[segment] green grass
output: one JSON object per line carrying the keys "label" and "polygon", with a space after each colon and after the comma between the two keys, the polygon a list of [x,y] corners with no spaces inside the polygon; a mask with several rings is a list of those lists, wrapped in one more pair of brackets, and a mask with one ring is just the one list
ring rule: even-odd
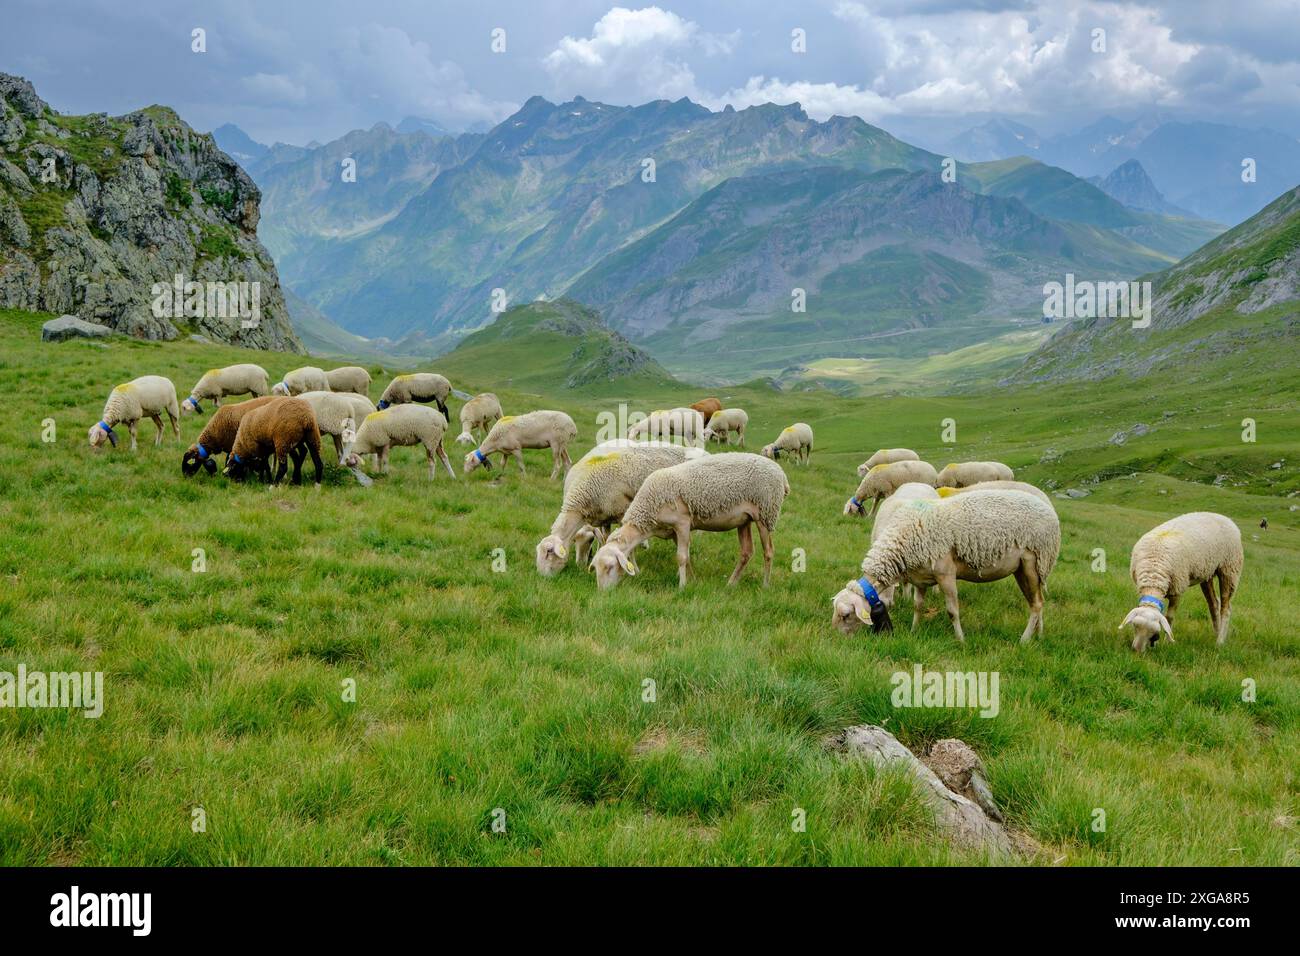
{"label": "green grass", "polygon": [[[527,452],[530,474],[426,480],[421,452],[395,450],[391,474],[367,490],[333,467],[324,487],[267,488],[180,476],[179,456],[206,420],[185,419],[182,438],[155,449],[145,422],[140,452],[91,452],[84,438],[112,385],[149,372],[170,376],[183,394],[207,367],[252,359],[278,377],[299,358],[184,342],[39,343],[39,317],[0,312],[1,455],[0,670],[103,670],[106,708],[98,721],[59,710],[0,711],[0,864],[936,864],[981,862],[942,843],[906,781],[826,753],[822,738],[850,723],[881,722],[911,746],[954,735],[978,748],[1009,821],[1044,845],[1040,864],[1296,864],[1300,850],[1300,575],[1296,461],[1300,461],[1294,366],[1284,356],[1223,364],[1232,381],[1164,378],[945,398],[854,398],[738,387],[719,395],[749,410],[751,448],[796,419],[817,429],[812,467],[787,467],[792,487],[779,527],[772,587],[763,591],[753,566],[734,590],[722,586],[736,556],[734,535],[696,535],[693,581],[678,592],[671,549],[659,542],[640,559],[642,574],[604,595],[576,568],[549,582],[535,575],[532,553],[559,505],[546,454]],[[1071,485],[1111,473],[1082,501],[1058,501],[1065,544],[1050,585],[1043,641],[1018,645],[1026,610],[1014,584],[962,585],[963,647],[940,614],[911,632],[903,612],[892,635],[843,637],[829,626],[829,598],[858,567],[869,526],[839,514],[859,462],[877,446],[912,446],[932,461],[1000,457],[1031,481]],[[1242,526],[1247,558],[1227,646],[1216,648],[1199,595],[1183,602],[1176,642],[1138,658],[1114,629],[1133,602],[1126,555],[1137,536],[1173,513],[1210,508],[1231,515]],[[1001,714],[891,708],[889,675],[918,661],[930,668],[1000,672]],[[617,392],[527,394],[498,384],[512,372],[435,364],[468,392],[493,384],[508,412],[548,405],[574,414],[584,451]],[[645,409],[698,396],[695,388],[663,384],[627,395]],[[1139,420],[1158,427],[1119,448],[1106,439]],[[957,446],[939,444],[941,419],[957,420]],[[1240,419],[1257,418],[1259,443],[1240,442]],[[509,353],[515,380],[527,378],[526,353]],[[807,572],[791,571],[791,549],[807,549]],[[1108,553],[1107,572],[1091,572],[1093,548]],[[1094,807],[1106,809],[1107,832],[1090,830]],[[207,572],[192,572],[192,549],[206,549]],[[1257,682],[1257,702],[1240,701],[1243,679]],[[807,811],[807,832],[791,831],[793,809]],[[206,810],[207,832],[190,830],[196,806]],[[643,680],[656,681],[657,702],[642,703]],[[57,442],[41,442],[44,419],[57,423]],[[493,549],[503,548],[509,571],[493,572]],[[357,681],[356,703],[340,699],[346,679]],[[495,808],[506,811],[505,833],[491,830]],[[1208,484],[1213,470],[1243,483]]]}

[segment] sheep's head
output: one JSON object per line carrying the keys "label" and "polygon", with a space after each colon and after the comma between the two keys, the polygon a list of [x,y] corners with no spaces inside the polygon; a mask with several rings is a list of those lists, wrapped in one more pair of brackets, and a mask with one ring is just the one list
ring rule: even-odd
{"label": "sheep's head", "polygon": [[192,477],[202,468],[206,470],[209,475],[214,475],[217,470],[217,465],[211,453],[200,455],[200,446],[196,444],[191,446],[184,454],[182,460],[182,472],[185,477]]}
{"label": "sheep's head", "polygon": [[202,414],[203,410],[199,402],[194,395],[190,395],[180,403],[180,409],[182,416],[194,413]]}
{"label": "sheep's head", "polygon": [[865,462],[857,467],[857,474],[861,477],[865,477],[870,470],[870,466]]}
{"label": "sheep's head", "polygon": [[477,448],[465,456],[463,470],[466,474],[470,473],[479,467],[483,467],[490,470],[492,465],[489,457],[483,454]]}
{"label": "sheep's head", "polygon": [[341,462],[341,466],[348,468],[356,468],[360,466],[361,462],[361,456],[354,452],[347,452],[344,456]]}
{"label": "sheep's head", "polygon": [[101,421],[90,427],[88,434],[88,439],[90,447],[96,449],[100,448],[107,439],[115,448],[117,444],[117,438],[111,427]]}
{"label": "sheep's head", "polygon": [[475,441],[468,428],[456,438],[456,442],[460,444],[471,444]]}
{"label": "sheep's head", "polygon": [[1133,629],[1132,648],[1134,652],[1144,652],[1158,641],[1162,630],[1173,642],[1171,626],[1164,614],[1151,604],[1143,603],[1131,610],[1119,627],[1121,631],[1131,625]]}
{"label": "sheep's head", "polygon": [[597,587],[603,590],[614,587],[625,575],[633,576],[639,572],[636,563],[623,552],[614,541],[610,540],[596,552],[592,559],[591,564],[595,572]]}
{"label": "sheep's head", "polygon": [[854,581],[850,583],[832,598],[833,611],[832,622],[834,626],[846,635],[854,633],[863,623],[871,624],[873,632],[893,630],[888,608],[881,599],[871,604]]}
{"label": "sheep's head", "polygon": [[718,434],[712,428],[706,427],[701,436],[705,442],[716,440],[720,441],[721,439]]}
{"label": "sheep's head", "polygon": [[952,487],[956,488],[958,484],[955,471],[950,464],[939,472],[935,485],[936,488]]}
{"label": "sheep's head", "polygon": [[568,551],[559,535],[551,534],[542,539],[536,546],[536,564],[538,572],[544,576],[551,577],[561,572],[567,562]]}
{"label": "sheep's head", "polygon": [[287,385],[282,380],[272,387],[271,392],[273,395],[284,396],[288,396],[290,393]]}
{"label": "sheep's head", "polygon": [[232,453],[229,458],[223,471],[224,475],[231,480],[242,481],[247,477],[253,465],[250,461]]}
{"label": "sheep's head", "polygon": [[761,452],[764,457],[775,460],[779,459],[780,449],[773,444],[768,444],[762,448]]}
{"label": "sheep's head", "polygon": [[864,501],[855,496],[846,501],[843,511],[844,514],[850,516],[859,516],[865,514],[865,510]]}

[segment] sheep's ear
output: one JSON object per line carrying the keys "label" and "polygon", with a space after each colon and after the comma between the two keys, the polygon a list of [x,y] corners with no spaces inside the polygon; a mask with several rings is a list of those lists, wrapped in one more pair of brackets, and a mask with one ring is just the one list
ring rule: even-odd
{"label": "sheep's ear", "polygon": [[1128,614],[1117,630],[1122,630],[1130,623],[1138,612],[1139,608],[1133,608]]}
{"label": "sheep's ear", "polygon": [[1169,639],[1171,643],[1173,643],[1172,630],[1171,626],[1166,617],[1162,613],[1159,617],[1159,621],[1161,628],[1165,633]]}
{"label": "sheep's ear", "polygon": [[858,606],[855,610],[858,618],[864,623],[868,624],[872,623],[870,615]]}
{"label": "sheep's ear", "polygon": [[562,559],[567,559],[568,549],[561,543],[557,543],[553,548],[556,555]]}

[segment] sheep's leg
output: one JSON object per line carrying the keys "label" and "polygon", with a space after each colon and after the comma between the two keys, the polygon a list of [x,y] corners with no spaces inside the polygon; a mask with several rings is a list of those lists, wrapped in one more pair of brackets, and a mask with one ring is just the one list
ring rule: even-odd
{"label": "sheep's leg", "polygon": [[[292,479],[292,483],[296,485],[301,484],[302,478],[301,474],[302,466],[307,456],[307,451],[304,443],[288,448],[288,453],[294,467]],[[280,454],[277,449],[277,456]]]}
{"label": "sheep's leg", "polygon": [[272,484],[279,485],[282,481],[288,469],[288,456],[277,448],[274,454],[276,463],[276,469]]}
{"label": "sheep's leg", "polygon": [[1168,598],[1168,605],[1165,614],[1166,619],[1169,624],[1172,633],[1174,622],[1174,617],[1177,607],[1182,595],[1180,594],[1170,594]]}
{"label": "sheep's leg", "polygon": [[870,511],[868,515],[873,517],[881,501],[881,497],[877,496],[878,497],[873,498],[872,506]]}
{"label": "sheep's leg", "polygon": [[752,522],[748,522],[737,529],[739,545],[739,556],[737,564],[727,583],[729,587],[735,585],[738,581],[745,568],[753,555]]}
{"label": "sheep's leg", "polygon": [[1015,573],[1016,580],[1030,608],[1030,616],[1026,627],[1021,637],[1021,643],[1028,643],[1036,629],[1041,633],[1041,625],[1043,601],[1037,570],[1036,560],[1032,554],[1025,554]]}
{"label": "sheep's leg", "polygon": [[764,557],[764,587],[768,586],[770,582],[770,578],[774,548],[770,530],[760,522],[758,526],[759,535]]}
{"label": "sheep's leg", "polygon": [[179,416],[168,409],[167,412],[174,435],[178,440],[180,437]]}
{"label": "sheep's leg", "polygon": [[379,460],[379,468],[381,474],[388,474],[390,445],[386,445],[378,452]]}
{"label": "sheep's leg", "polygon": [[155,413],[149,416],[155,424],[157,430],[154,443],[156,447],[161,445],[165,429],[161,420],[161,416]]}
{"label": "sheep's leg", "polygon": [[131,440],[130,449],[133,452],[137,450],[137,436],[138,422],[132,421],[128,424],[128,428]]}
{"label": "sheep's leg", "polygon": [[913,585],[912,590],[914,607],[914,611],[911,628],[915,631],[918,627],[922,616],[923,607],[928,588],[922,585]]}
{"label": "sheep's leg", "polygon": [[436,448],[436,453],[445,466],[451,479],[456,480],[456,474],[447,455],[447,454],[440,441]]}
{"label": "sheep's leg", "polygon": [[946,574],[938,577],[937,583],[944,596],[946,608],[956,636],[959,641],[964,643],[964,634],[960,622],[957,582],[954,574]]}
{"label": "sheep's leg", "polygon": [[431,446],[427,444],[425,446],[429,477],[431,481],[436,479],[436,460],[435,455]]}
{"label": "sheep's leg", "polygon": [[560,454],[564,464],[564,472],[566,475],[571,468],[572,464],[570,457],[567,451],[567,446],[561,446]]}
{"label": "sheep's leg", "polygon": [[308,451],[312,459],[315,477],[314,482],[316,487],[319,488],[321,484],[323,472],[323,463],[320,456],[318,444],[308,444]]}
{"label": "sheep's leg", "polygon": [[560,448],[556,443],[552,442],[550,446],[553,458],[553,469],[550,476],[550,480],[554,480],[561,469],[561,452]]}
{"label": "sheep's leg", "polygon": [[1235,575],[1227,575],[1221,569],[1218,574],[1220,605],[1219,627],[1216,644],[1223,645],[1227,640],[1229,628],[1230,604],[1237,585],[1237,579]]}
{"label": "sheep's leg", "polygon": [[[522,449],[518,448],[514,450],[513,454],[519,466],[520,474],[526,474],[524,458],[522,454]],[[504,453],[502,467],[504,469],[506,461]],[[551,477],[554,478],[554,470]]]}
{"label": "sheep's leg", "polygon": [[[690,526],[689,520],[675,525],[675,535],[677,547],[677,559],[679,571],[679,589],[686,586],[689,561]],[[737,574],[733,574],[733,581],[728,583],[733,583]]]}
{"label": "sheep's leg", "polygon": [[332,436],[338,459],[338,464],[342,466],[344,459],[343,445],[341,436],[336,434]]}
{"label": "sheep's leg", "polygon": [[1214,577],[1212,576],[1205,581],[1201,583],[1201,589],[1206,600],[1212,625],[1217,638],[1220,632],[1220,603],[1214,589]]}

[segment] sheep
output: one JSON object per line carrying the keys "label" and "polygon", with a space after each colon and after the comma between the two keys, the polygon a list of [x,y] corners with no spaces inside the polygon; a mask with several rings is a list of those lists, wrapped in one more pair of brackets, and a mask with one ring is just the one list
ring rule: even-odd
{"label": "sheep", "polygon": [[944,499],[953,495],[976,490],[1016,490],[1031,494],[1052,506],[1052,501],[1046,492],[1029,483],[1011,480],[997,480],[981,482],[959,488],[945,486],[937,489],[938,496]]}
{"label": "sheep", "polygon": [[210,475],[216,473],[217,467],[215,456],[224,452],[229,457],[243,416],[253,409],[272,402],[279,401],[280,397],[267,395],[219,407],[200,433],[196,441],[182,456],[182,474],[186,477],[192,477],[202,466]]}
{"label": "sheep", "polygon": [[963,641],[956,581],[986,582],[1014,575],[1031,611],[1020,642],[1027,643],[1034,632],[1043,635],[1043,590],[1060,551],[1060,525],[1054,509],[1034,496],[1017,491],[976,491],[936,501],[913,500],[903,503],[862,561],[861,575],[832,598],[834,625],[847,635],[869,619],[875,632],[892,629],[889,613],[878,592],[904,580],[912,584],[918,591],[912,625],[916,628],[927,589],[937,584],[943,593],[957,640]]}
{"label": "sheep", "polygon": [[526,473],[522,449],[551,448],[553,459],[552,481],[563,469],[566,473],[572,464],[566,446],[577,437],[577,428],[570,416],[560,411],[539,410],[516,416],[504,416],[496,422],[481,445],[464,457],[464,471],[468,474],[480,466],[491,468],[490,454],[501,453],[503,469],[510,454],[516,458],[521,474]]}
{"label": "sheep", "polygon": [[715,439],[731,445],[731,435],[735,432],[739,437],[739,447],[744,448],[745,444],[744,437],[748,422],[747,412],[739,408],[727,408],[714,412],[702,434],[702,438],[706,441]]}
{"label": "sheep", "polygon": [[366,398],[355,393],[340,393],[329,391],[311,391],[297,396],[311,405],[316,416],[320,434],[332,436],[335,447],[338,463],[342,465],[358,430],[358,424],[375,410]]}
{"label": "sheep", "polygon": [[281,381],[271,388],[272,394],[283,396],[296,396],[309,391],[330,391],[330,385],[325,372],[321,368],[308,366],[295,369],[285,374]]}
{"label": "sheep", "polygon": [[451,385],[448,379],[438,373],[409,373],[396,376],[385,389],[378,404],[378,410],[384,410],[393,405],[416,402],[425,403],[432,401],[449,424],[450,416],[446,401],[451,391]]}
{"label": "sheep", "polygon": [[358,366],[344,366],[324,372],[329,390],[335,392],[345,392],[358,394],[368,398],[369,389],[371,384],[371,376],[365,368]]}
{"label": "sheep", "polygon": [[[881,504],[875,517],[871,531],[870,541],[873,545],[891,522],[895,514],[902,505],[913,500],[938,500],[942,495],[930,485],[920,482],[909,482],[903,484]],[[891,585],[880,592],[881,598],[887,608],[893,608],[895,587]],[[904,588],[916,602],[910,584],[904,584]]]}
{"label": "sheep", "polygon": [[867,460],[858,466],[857,472],[860,477],[864,477],[875,465],[893,463],[898,461],[919,460],[919,455],[913,450],[902,448],[895,448],[891,449],[879,449]]}
{"label": "sheep", "polygon": [[501,418],[503,413],[499,400],[494,393],[480,393],[463,404],[459,413],[462,432],[456,439],[458,443],[471,444],[475,443],[475,432],[480,429],[486,434],[495,422]]}
{"label": "sheep", "polygon": [[667,441],[674,437],[678,437],[689,443],[695,443],[701,439],[704,431],[704,416],[694,408],[678,407],[672,409],[655,411],[629,428],[627,438],[634,440],[658,440]]}
{"label": "sheep", "polygon": [[320,449],[320,435],[312,405],[299,398],[284,398],[252,409],[242,416],[223,474],[234,480],[243,480],[249,471],[258,470],[269,476],[272,456],[276,463],[273,484],[279,484],[285,475],[290,457],[294,462],[293,484],[301,484],[302,448],[311,455],[315,472],[315,486],[320,487],[323,470]]}
{"label": "sheep", "polygon": [[169,417],[176,438],[180,437],[179,418],[180,414],[174,384],[165,377],[149,375],[140,377],[115,387],[106,402],[100,420],[88,430],[89,446],[98,449],[107,440],[116,448],[118,438],[112,427],[122,423],[127,424],[131,440],[130,451],[137,451],[137,428],[140,419],[147,417],[153,420],[157,428],[155,447],[161,444],[164,431],[161,415],[164,411]]}
{"label": "sheep", "polygon": [[703,424],[707,425],[715,414],[723,408],[720,400],[715,397],[709,397],[693,403],[689,407],[701,414],[703,420]]}
{"label": "sheep", "polygon": [[782,452],[787,452],[805,464],[809,464],[813,443],[813,433],[811,427],[805,423],[799,422],[782,430],[775,442],[765,446],[762,450],[763,456],[774,460],[779,458]]}
{"label": "sheep", "polygon": [[873,499],[870,513],[875,514],[880,502],[891,495],[905,483],[918,482],[934,486],[938,476],[933,466],[926,462],[905,460],[898,462],[874,465],[862,479],[855,493],[844,505],[844,515],[859,515],[864,513],[865,502],[869,498]]}
{"label": "sheep", "polygon": [[387,473],[389,453],[393,445],[423,445],[426,452],[430,480],[436,480],[435,456],[442,461],[452,479],[456,477],[442,443],[447,423],[440,413],[426,406],[411,404],[402,404],[375,411],[366,417],[356,434],[351,452],[342,463],[349,467],[358,467],[361,455],[377,453],[380,473]]}
{"label": "sheep", "polygon": [[575,557],[579,567],[585,567],[587,549],[592,540],[600,536],[601,543],[611,524],[620,520],[647,476],[654,471],[706,454],[702,449],[663,443],[645,443],[618,447],[598,446],[587,453],[571,469],[565,479],[563,503],[549,533],[536,545],[536,561],[538,573],[550,577],[560,572],[566,564],[569,544],[577,540]]}
{"label": "sheep", "polygon": [[1014,481],[1014,474],[1011,468],[999,462],[989,461],[977,461],[975,462],[949,463],[938,473],[935,487],[953,487],[960,488],[983,482],[994,481]]}
{"label": "sheep", "polygon": [[608,538],[592,559],[598,587],[605,590],[617,584],[623,575],[636,575],[638,568],[630,556],[637,545],[651,537],[676,537],[679,587],[685,587],[692,530],[737,531],[741,552],[727,585],[735,585],[753,553],[752,526],[757,525],[764,555],[763,586],[769,585],[773,550],[772,536],[790,486],[782,468],[777,463],[754,454],[737,452],[702,456],[649,474],[623,516],[623,523]]}
{"label": "sheep", "polygon": [[[1130,574],[1139,594],[1138,604],[1125,618],[1119,629],[1133,625],[1132,650],[1142,653],[1157,642],[1162,630],[1173,642],[1172,621],[1181,596],[1192,585],[1199,584],[1206,599],[1218,646],[1224,644],[1228,637],[1231,600],[1237,587],[1244,560],[1240,530],[1232,520],[1220,514],[1208,512],[1196,512],[1181,515],[1165,522],[1143,535],[1135,544],[1130,558]],[[1219,593],[1216,600],[1213,583],[1217,576]]]}
{"label": "sheep", "polygon": [[187,398],[181,404],[181,414],[202,413],[201,400],[212,399],[215,407],[220,407],[222,399],[228,396],[250,394],[255,398],[269,395],[267,372],[257,364],[238,364],[208,370],[198,381]]}

